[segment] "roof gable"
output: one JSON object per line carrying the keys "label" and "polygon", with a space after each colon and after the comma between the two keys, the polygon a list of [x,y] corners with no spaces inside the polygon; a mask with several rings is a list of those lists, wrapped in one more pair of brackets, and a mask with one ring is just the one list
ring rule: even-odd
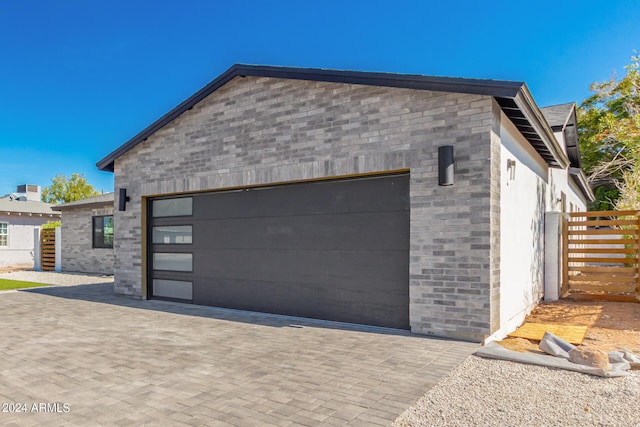
{"label": "roof gable", "polygon": [[577,129],[577,116],[575,103],[568,103],[557,105],[539,108],[554,132],[562,132],[564,136],[566,151],[572,168],[581,168],[579,144]]}
{"label": "roof gable", "polygon": [[554,131],[564,128],[569,120],[572,113],[575,109],[575,103],[571,102],[572,103],[568,103],[544,107],[541,107],[540,109],[548,123]]}
{"label": "roof gable", "polygon": [[97,163],[99,169],[105,171],[113,171],[115,160],[126,153],[234,78],[248,76],[342,83],[459,93],[493,96],[505,113],[550,166],[565,168],[569,162],[524,83],[507,81],[442,77],[386,73],[264,66],[236,64],[118,148]]}
{"label": "roof gable", "polygon": [[568,169],[569,176],[578,187],[588,201],[595,201],[595,196],[581,167],[579,143],[577,128],[577,115],[575,103],[567,103],[557,105],[539,108],[554,132],[562,132],[564,137],[564,143],[566,148],[567,156],[570,162],[570,166]]}

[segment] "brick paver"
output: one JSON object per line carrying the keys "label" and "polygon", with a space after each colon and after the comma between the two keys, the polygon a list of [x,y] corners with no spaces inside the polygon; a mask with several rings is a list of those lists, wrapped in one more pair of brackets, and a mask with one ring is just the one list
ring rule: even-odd
{"label": "brick paver", "polygon": [[[376,329],[156,301],[140,301],[113,294],[112,284],[93,284],[0,293],[0,411],[0,425],[181,425],[245,426],[388,425],[442,376],[469,355],[475,344],[426,338]],[[19,413],[9,404],[26,404],[28,413]]]}

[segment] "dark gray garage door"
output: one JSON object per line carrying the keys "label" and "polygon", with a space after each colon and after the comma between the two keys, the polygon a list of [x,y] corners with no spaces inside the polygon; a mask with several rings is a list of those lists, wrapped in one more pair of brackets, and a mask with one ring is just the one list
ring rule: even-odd
{"label": "dark gray garage door", "polygon": [[150,200],[150,237],[151,260],[149,268],[150,297],[188,301],[197,304],[406,329],[409,325],[409,177],[398,175],[315,182],[182,196]]}

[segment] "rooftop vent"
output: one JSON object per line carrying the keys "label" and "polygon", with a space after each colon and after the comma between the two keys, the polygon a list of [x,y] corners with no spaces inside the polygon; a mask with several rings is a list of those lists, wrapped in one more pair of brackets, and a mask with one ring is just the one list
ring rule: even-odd
{"label": "rooftop vent", "polygon": [[27,184],[22,185],[18,185],[16,192],[22,195],[26,196],[26,200],[33,201],[41,201],[41,190],[40,186]]}

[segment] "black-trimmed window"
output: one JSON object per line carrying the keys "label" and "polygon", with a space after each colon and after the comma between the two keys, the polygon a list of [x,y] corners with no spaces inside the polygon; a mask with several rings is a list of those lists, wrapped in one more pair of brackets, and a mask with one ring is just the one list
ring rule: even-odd
{"label": "black-trimmed window", "polygon": [[114,227],[113,216],[97,216],[93,218],[93,248],[113,248],[113,235]]}

